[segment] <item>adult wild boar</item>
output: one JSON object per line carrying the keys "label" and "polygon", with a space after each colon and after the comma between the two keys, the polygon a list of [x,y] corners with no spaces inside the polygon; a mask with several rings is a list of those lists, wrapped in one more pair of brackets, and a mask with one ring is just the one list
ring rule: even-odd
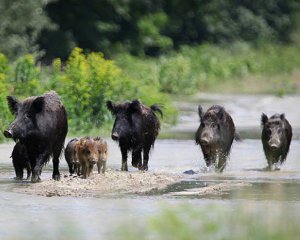
{"label": "adult wild boar", "polygon": [[[288,154],[291,141],[292,137],[292,128],[287,119],[286,119],[284,114],[275,114],[269,118],[263,113],[261,117],[262,133],[261,138],[265,155],[267,159],[269,169],[271,170],[273,165],[281,165],[285,161]],[[274,166],[277,168],[278,170],[278,166]]]}
{"label": "adult wild boar", "polygon": [[79,164],[78,160],[75,157],[75,148],[76,142],[80,141],[79,140],[78,138],[74,138],[70,140],[65,149],[65,159],[67,163],[69,168],[69,172],[71,175],[75,173],[76,172],[77,174],[77,169]]}
{"label": "adult wild boar", "polygon": [[195,135],[195,142],[200,145],[203,153],[206,164],[208,166],[214,165],[217,171],[221,172],[225,169],[227,159],[229,155],[232,143],[236,135],[235,130],[235,126],[231,116],[227,113],[223,107],[216,105],[210,107],[204,114],[201,106],[199,104],[198,108],[198,112],[200,119],[200,125]]}
{"label": "adult wild boar", "polygon": [[19,141],[26,146],[32,170],[31,182],[36,182],[40,181],[40,176],[42,171],[42,167],[49,161],[51,155],[53,158],[53,179],[58,180],[60,179],[59,166],[59,158],[63,148],[66,135],[68,130],[67,115],[64,107],[59,97],[56,92],[51,91],[39,96],[30,97],[22,101],[17,100],[15,97],[9,96],[7,98],[9,109],[15,115],[15,119],[6,131],[4,131],[4,136],[8,138],[12,138],[16,141]]}
{"label": "adult wild boar", "polygon": [[19,142],[13,147],[12,156],[11,154],[13,164],[15,171],[16,175],[15,179],[18,180],[22,180],[23,178],[23,170],[26,169],[27,171],[27,179],[29,179],[31,175],[31,168],[30,161],[28,155],[27,150],[25,145]]}
{"label": "adult wild boar", "polygon": [[98,149],[99,157],[97,164],[98,173],[100,174],[101,170],[103,174],[104,174],[106,170],[106,166],[108,155],[108,149],[107,142],[103,139],[99,137],[97,137],[93,139]]}
{"label": "adult wild boar", "polygon": [[88,137],[83,137],[76,142],[74,147],[75,151],[75,158],[79,160],[80,167],[77,171],[78,177],[81,173],[83,175],[83,179],[89,177],[93,169],[93,167],[98,161],[99,157],[99,153],[98,148],[95,142],[92,138]]}
{"label": "adult wild boar", "polygon": [[[160,129],[160,124],[159,119],[155,116],[155,111],[159,112],[163,116],[162,112],[159,106],[155,104],[150,107],[145,106],[139,100],[135,100],[117,104],[115,104],[110,101],[107,101],[107,107],[115,117],[115,121],[113,126],[111,138],[119,143],[122,156],[122,164],[121,171],[128,171],[127,161],[128,151],[132,151],[132,166],[136,167],[140,170],[148,170],[149,153],[152,145],[153,146]],[[142,160],[142,151],[143,153],[143,163]]]}

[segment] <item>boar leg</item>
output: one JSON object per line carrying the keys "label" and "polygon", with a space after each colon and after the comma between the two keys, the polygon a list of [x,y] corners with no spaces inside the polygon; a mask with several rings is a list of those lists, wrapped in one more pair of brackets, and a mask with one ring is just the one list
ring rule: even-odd
{"label": "boar leg", "polygon": [[104,174],[106,170],[106,161],[102,161],[102,173]]}
{"label": "boar leg", "polygon": [[142,158],[141,153],[142,149],[138,148],[136,149],[134,149],[132,153],[132,166],[136,168],[140,169],[142,165]]}
{"label": "boar leg", "polygon": [[43,165],[48,161],[49,157],[50,157],[48,153],[43,153],[45,154],[40,154],[36,159],[36,160],[35,164],[30,164],[35,167],[32,170],[31,182],[36,183],[41,181],[40,177]]}
{"label": "boar leg", "polygon": [[30,178],[31,174],[31,166],[29,160],[26,164],[27,174],[27,180]]}
{"label": "boar leg", "polygon": [[227,155],[226,153],[221,153],[218,158],[219,158],[218,161],[217,168],[216,170],[220,172],[224,172],[223,171],[226,165]]}
{"label": "boar leg", "polygon": [[53,151],[53,161],[52,159],[53,165],[53,171],[52,178],[57,181],[61,180],[60,179],[59,164],[59,157],[60,157],[63,145],[62,143],[62,145],[58,144],[57,147],[56,145]]}
{"label": "boar leg", "polygon": [[149,154],[151,147],[151,145],[147,146],[145,146],[143,150],[143,165],[141,170],[148,171],[148,164],[149,158]]}
{"label": "boar leg", "polygon": [[17,180],[21,180],[23,176],[21,178],[22,173],[21,175],[20,168],[16,162],[13,162],[13,164],[15,171],[16,177],[13,179]]}
{"label": "boar leg", "polygon": [[122,171],[128,171],[127,161],[128,153],[127,149],[128,148],[124,147],[121,146],[122,162],[121,172]]}
{"label": "boar leg", "polygon": [[100,174],[102,166],[103,166],[103,161],[99,159],[97,163],[97,166],[98,174]]}

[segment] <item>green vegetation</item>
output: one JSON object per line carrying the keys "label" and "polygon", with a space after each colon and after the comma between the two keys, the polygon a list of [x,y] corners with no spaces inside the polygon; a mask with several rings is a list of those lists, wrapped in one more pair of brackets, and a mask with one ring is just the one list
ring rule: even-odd
{"label": "green vegetation", "polygon": [[165,118],[162,122],[171,124],[176,121],[176,110],[171,102],[172,96],[193,94],[200,91],[273,93],[281,96],[287,93],[296,93],[299,89],[299,82],[295,82],[292,78],[297,69],[300,69],[300,46],[295,44],[286,46],[273,44],[263,44],[258,49],[245,43],[234,44],[221,47],[206,44],[195,47],[184,46],[180,51],[169,53],[159,58],[137,57],[127,54],[116,55],[115,61],[105,59],[103,53],[92,53],[86,54],[79,48],[75,48],[64,65],[60,59],[55,59],[50,66],[42,66],[38,65],[33,55],[25,55],[18,58],[14,63],[10,64],[4,54],[0,55],[0,77],[1,103],[0,107],[1,117],[0,125],[2,130],[7,126],[12,119],[7,107],[5,99],[6,95],[14,95],[20,98],[24,98],[33,95],[40,95],[49,90],[56,90],[62,98],[68,112],[70,129],[70,134],[99,134],[100,130],[107,133],[112,117],[105,107],[105,101],[110,100],[119,102],[136,98],[148,105],[155,103],[163,105]]}
{"label": "green vegetation", "polygon": [[[162,105],[165,117],[163,122],[170,123],[176,122],[176,111],[174,107],[171,103],[170,96],[160,91],[159,88],[146,79],[140,78],[130,77],[119,67],[111,60],[105,60],[103,53],[94,53],[84,54],[81,48],[75,48],[63,67],[60,59],[55,59],[51,66],[45,67],[37,66],[36,61],[32,55],[26,55],[18,58],[14,64],[9,64],[5,56],[0,54],[0,77],[1,103],[0,107],[1,115],[0,124],[1,130],[8,126],[13,117],[9,112],[5,99],[7,95],[13,95],[22,99],[34,95],[40,95],[52,89],[58,92],[62,99],[67,110],[68,114],[70,134],[88,134],[97,132],[99,136],[99,129],[104,127],[108,128],[108,122],[111,122],[112,117],[106,108],[105,103],[108,100],[119,102],[137,98],[147,105],[151,105],[157,103]],[[1,133],[0,140],[4,140]]]}
{"label": "green vegetation", "polygon": [[[171,94],[190,94],[198,91],[235,92],[242,92],[269,93],[281,95],[298,91],[296,84],[299,84],[292,79],[294,72],[300,68],[300,59],[298,56],[300,52],[300,46],[296,44],[292,45],[270,44],[262,44],[258,47],[253,47],[246,43],[236,43],[234,44],[220,46],[207,44],[194,47],[187,46],[183,46],[180,51],[174,52],[157,59],[151,58],[141,58],[121,55],[116,57],[116,63],[122,67],[129,76],[148,80],[159,86],[160,91]],[[137,72],[132,69],[137,67],[141,70]]]}
{"label": "green vegetation", "polygon": [[247,203],[245,206],[223,207],[225,206],[211,205],[202,207],[198,207],[187,205],[175,206],[166,206],[161,209],[160,213],[150,217],[143,221],[136,221],[134,225],[120,227],[119,232],[123,239],[129,239],[133,240],[138,239],[165,239],[163,240],[173,239],[183,240],[209,239],[221,240],[232,239],[230,240],[251,239],[277,240],[282,239],[298,239],[300,232],[298,225],[299,220],[299,216],[283,205],[278,204],[260,205]]}

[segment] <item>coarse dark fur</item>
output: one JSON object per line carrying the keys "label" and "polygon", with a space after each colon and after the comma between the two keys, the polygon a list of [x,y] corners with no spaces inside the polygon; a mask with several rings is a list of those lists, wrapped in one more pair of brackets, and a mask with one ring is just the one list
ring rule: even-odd
{"label": "coarse dark fur", "polygon": [[31,168],[30,161],[28,155],[27,150],[25,145],[19,142],[14,146],[11,157],[12,159],[12,160],[16,175],[15,179],[18,180],[22,180],[23,178],[23,170],[26,169],[27,171],[27,178],[25,179],[29,179],[31,175]]}
{"label": "coarse dark fur", "polygon": [[[136,167],[140,170],[148,170],[149,153],[151,148],[153,146],[160,129],[160,122],[154,112],[159,112],[163,116],[162,112],[159,106],[155,104],[150,107],[145,106],[138,100],[134,100],[130,102],[128,101],[119,104],[115,104],[110,101],[107,102],[107,107],[115,117],[115,120],[112,131],[112,139],[118,141],[122,156],[122,165],[121,170],[128,171],[127,160],[128,152],[132,150],[132,166]],[[143,153],[143,162],[142,159],[142,151]]]}
{"label": "coarse dark fur", "polygon": [[200,125],[196,132],[195,137],[195,142],[200,145],[207,166],[215,165],[216,170],[221,172],[225,169],[227,159],[230,153],[231,147],[235,137],[238,141],[238,136],[236,135],[234,122],[229,114],[225,110],[223,107],[216,105],[210,107],[204,114],[200,105],[198,107],[198,112],[200,120]]}
{"label": "coarse dark fur", "polygon": [[66,111],[59,97],[56,92],[51,91],[39,96],[30,97],[21,102],[14,97],[10,96],[7,97],[8,105],[11,111],[15,115],[15,119],[8,129],[4,133],[5,137],[12,138],[16,141],[19,141],[26,146],[32,169],[32,174],[31,181],[36,182],[40,181],[40,176],[42,171],[42,167],[49,161],[51,155],[53,158],[53,179],[58,180],[60,179],[59,166],[59,158],[63,148],[66,135],[68,130],[67,115]]}
{"label": "coarse dark fur", "polygon": [[290,124],[286,118],[284,114],[275,114],[269,118],[263,113],[261,117],[262,133],[261,138],[265,155],[267,159],[269,169],[271,170],[273,165],[278,164],[280,165],[285,161],[288,154],[292,137],[292,128]]}
{"label": "coarse dark fur", "polygon": [[65,159],[68,165],[69,171],[69,172],[71,175],[77,172],[78,165],[79,163],[75,158],[75,145],[79,140],[78,138],[74,138],[70,140],[67,145],[64,152],[65,156]]}
{"label": "coarse dark fur", "polygon": [[106,170],[106,166],[108,157],[108,149],[107,142],[103,139],[99,137],[97,137],[93,139],[98,149],[99,157],[97,164],[98,175],[101,171],[104,174]]}

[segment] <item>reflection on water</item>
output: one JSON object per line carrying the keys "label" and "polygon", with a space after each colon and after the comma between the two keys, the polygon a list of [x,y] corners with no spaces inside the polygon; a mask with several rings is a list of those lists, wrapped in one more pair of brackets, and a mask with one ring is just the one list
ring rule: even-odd
{"label": "reflection on water", "polygon": [[[188,170],[196,171],[196,174],[186,174],[186,178],[182,182],[175,184],[160,192],[153,191],[145,195],[129,195],[94,198],[48,197],[21,194],[14,192],[15,186],[29,186],[30,182],[18,182],[12,179],[15,175],[10,156],[13,147],[13,143],[0,145],[0,207],[1,211],[0,226],[0,239],[31,239],[43,237],[43,239],[59,239],[63,237],[76,239],[89,238],[93,239],[100,236],[104,238],[114,233],[116,227],[125,222],[132,223],[159,211],[160,203],[167,203],[167,205],[179,205],[183,203],[187,203],[198,208],[203,208],[212,203],[229,208],[235,209],[237,203],[247,203],[251,202],[260,205],[287,203],[298,211],[300,207],[300,142],[297,129],[286,162],[278,172],[261,171],[268,165],[264,156],[261,142],[250,129],[260,132],[259,120],[261,112],[285,112],[287,117],[295,128],[300,130],[300,111],[294,108],[300,101],[298,96],[279,99],[274,97],[254,96],[228,96],[202,95],[192,103],[182,104],[182,116],[178,126],[173,129],[179,136],[182,131],[187,139],[158,139],[152,152],[149,163],[149,171],[161,172],[182,173]],[[209,105],[221,103],[233,115],[237,128],[246,132],[242,136],[254,136],[250,138],[246,137],[242,142],[234,142],[229,161],[225,170],[221,175],[210,171],[204,171],[205,165],[201,151],[192,139],[192,134],[198,126],[198,117],[196,111],[198,103],[203,103],[205,109]],[[169,192],[179,192],[188,189],[197,189],[220,183],[234,183],[237,182],[247,182],[252,186],[233,188],[218,194],[212,194],[184,197],[169,196]],[[110,168],[119,169],[121,156],[117,144],[107,139],[109,146],[109,159],[108,164]],[[52,163],[43,169],[42,179],[51,179]],[[67,173],[67,165],[62,158],[61,165],[62,175]],[[131,167],[129,171],[137,171]],[[205,97],[207,101],[202,101]]]}

